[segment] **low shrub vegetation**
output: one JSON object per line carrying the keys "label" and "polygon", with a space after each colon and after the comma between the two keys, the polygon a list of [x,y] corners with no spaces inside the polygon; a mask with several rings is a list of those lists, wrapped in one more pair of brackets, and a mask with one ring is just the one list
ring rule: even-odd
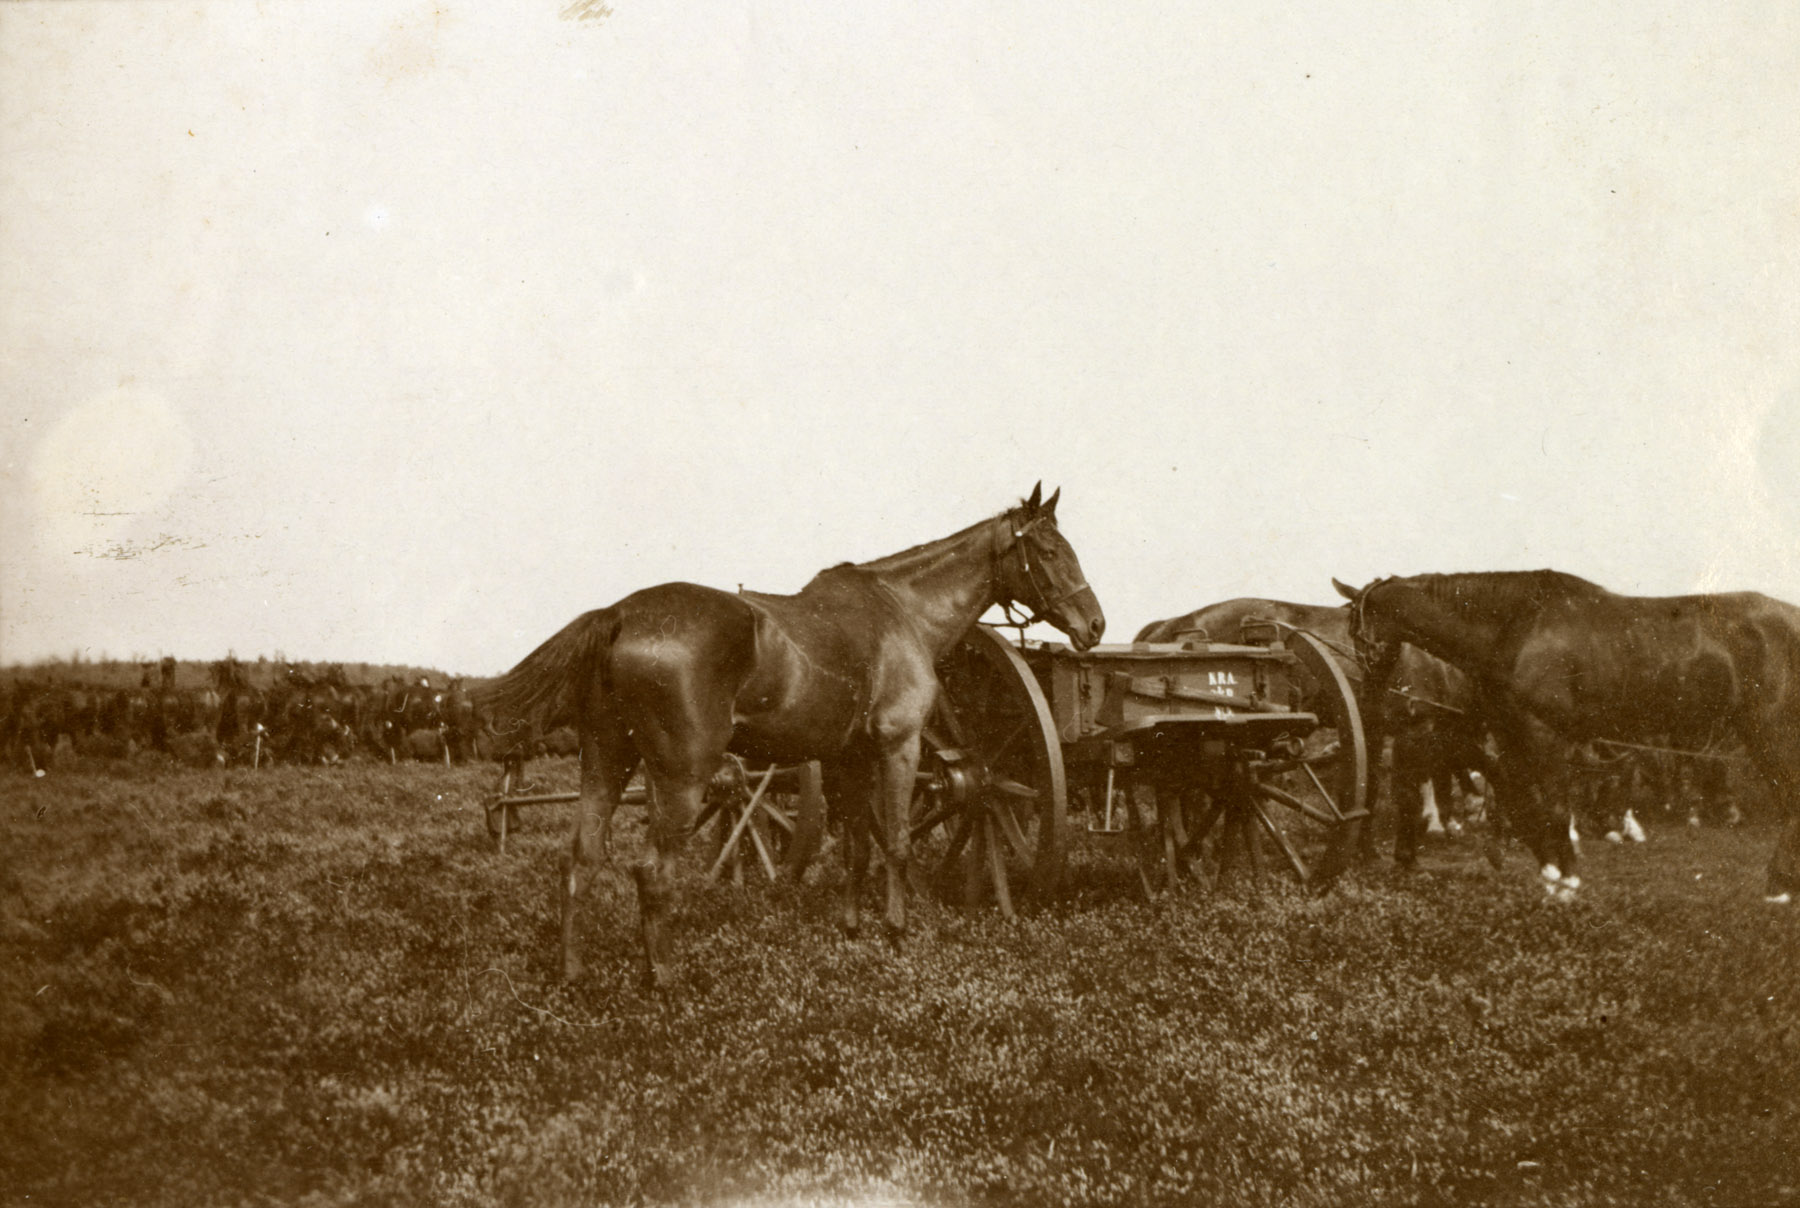
{"label": "low shrub vegetation", "polygon": [[[1142,901],[1122,852],[1081,840],[1064,896],[1016,921],[923,901],[903,951],[835,928],[838,865],[828,854],[797,888],[704,886],[692,881],[678,932],[685,963],[676,993],[650,998],[636,988],[635,899],[622,872],[597,893],[584,983],[559,985],[556,898],[564,806],[531,807],[503,855],[486,835],[481,807],[492,769],[365,765],[323,769],[91,772],[0,784],[7,839],[0,860],[0,1198],[28,1203],[545,1205],[666,1203],[1735,1205],[1800,1203],[1800,914],[1764,906],[1758,893],[1772,829],[1658,831],[1642,850],[1588,843],[1581,900],[1547,902],[1521,852],[1497,875],[1470,848],[1442,842],[1414,875],[1367,869],[1320,897],[1272,883]],[[626,859],[641,841],[627,809],[620,841]]]}

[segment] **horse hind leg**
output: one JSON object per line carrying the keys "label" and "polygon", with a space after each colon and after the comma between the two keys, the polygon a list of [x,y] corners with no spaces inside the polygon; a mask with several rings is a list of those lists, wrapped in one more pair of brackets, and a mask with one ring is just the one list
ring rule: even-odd
{"label": "horse hind leg", "polygon": [[611,861],[611,819],[639,757],[627,736],[616,725],[582,726],[581,747],[581,787],[571,831],[569,856],[562,888],[563,974],[570,983],[580,978],[584,971],[577,934],[579,911],[602,864]]}
{"label": "horse hind leg", "polygon": [[860,902],[870,858],[871,843],[866,816],[854,811],[842,821],[845,874],[841,902],[841,925],[846,935],[854,938],[860,934]]}
{"label": "horse hind leg", "polygon": [[649,827],[653,853],[632,869],[638,895],[644,957],[643,980],[646,989],[657,990],[671,986],[676,972],[671,935],[671,919],[675,904],[679,856],[699,810],[710,776],[677,775],[650,773]]}
{"label": "horse hind leg", "polygon": [[860,904],[873,848],[871,826],[870,804],[873,785],[865,770],[855,765],[832,763],[823,768],[823,787],[831,825],[839,834],[839,847],[844,873],[840,899],[840,923],[845,935],[855,939],[861,931]]}

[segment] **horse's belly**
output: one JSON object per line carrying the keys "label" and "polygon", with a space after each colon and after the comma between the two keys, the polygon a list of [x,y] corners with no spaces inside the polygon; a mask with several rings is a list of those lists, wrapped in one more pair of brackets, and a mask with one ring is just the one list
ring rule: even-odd
{"label": "horse's belly", "polygon": [[1735,716],[1742,700],[1736,671],[1728,659],[1708,654],[1699,657],[1621,667],[1597,676],[1575,696],[1575,706],[1586,731],[1623,738],[1710,734]]}
{"label": "horse's belly", "polygon": [[783,763],[829,758],[841,751],[855,733],[856,719],[852,710],[829,708],[812,708],[734,714],[731,750],[744,757]]}

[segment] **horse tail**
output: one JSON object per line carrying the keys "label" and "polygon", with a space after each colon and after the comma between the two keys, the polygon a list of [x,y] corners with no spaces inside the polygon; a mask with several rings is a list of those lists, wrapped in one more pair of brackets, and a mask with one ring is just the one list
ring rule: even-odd
{"label": "horse tail", "polygon": [[582,698],[596,668],[606,657],[619,630],[619,620],[613,609],[597,609],[581,615],[530,653],[513,668],[475,693],[477,705],[496,715],[527,724],[536,734],[577,721]]}

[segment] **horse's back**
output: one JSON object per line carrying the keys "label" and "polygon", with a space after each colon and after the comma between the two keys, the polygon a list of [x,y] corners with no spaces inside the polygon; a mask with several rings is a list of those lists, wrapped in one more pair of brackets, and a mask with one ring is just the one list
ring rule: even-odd
{"label": "horse's back", "polygon": [[1273,620],[1304,629],[1330,641],[1348,643],[1348,610],[1342,606],[1302,604],[1257,597],[1240,597],[1211,604],[1178,617],[1153,622],[1141,629],[1134,641],[1141,643],[1173,642],[1184,632],[1203,631],[1214,641],[1231,642],[1239,640],[1244,622],[1252,618]]}
{"label": "horse's back", "polygon": [[1706,736],[1721,725],[1740,723],[1753,713],[1800,713],[1800,608],[1756,591],[1657,597],[1610,595],[1570,599],[1544,609],[1518,630],[1511,660],[1513,679],[1532,697],[1564,714],[1565,723],[1600,733],[1673,733]]}

